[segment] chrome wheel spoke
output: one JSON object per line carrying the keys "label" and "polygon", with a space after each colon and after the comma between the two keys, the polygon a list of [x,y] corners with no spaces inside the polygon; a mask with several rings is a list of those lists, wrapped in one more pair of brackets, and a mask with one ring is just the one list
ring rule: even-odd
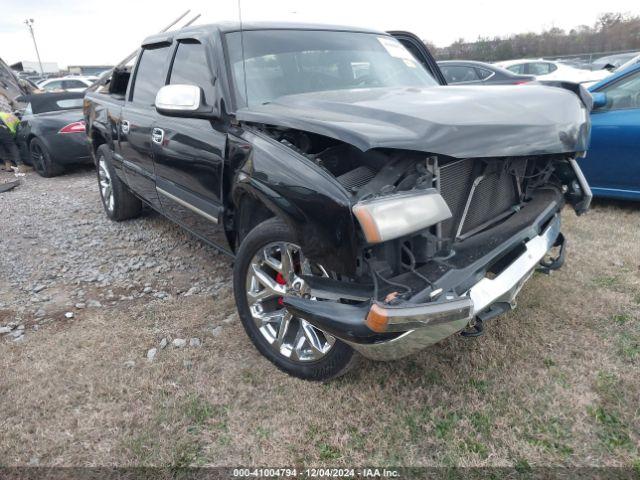
{"label": "chrome wheel spoke", "polygon": [[282,263],[271,256],[268,251],[264,250],[263,253],[263,260],[265,264],[275,271],[279,273],[283,273],[282,270]]}
{"label": "chrome wheel spoke", "polygon": [[282,304],[282,297],[289,295],[300,295],[300,289],[305,285],[299,275],[312,275],[316,272],[323,276],[328,276],[325,270],[320,266],[312,270],[310,262],[304,258],[298,245],[286,242],[275,242],[267,245],[253,257],[249,266],[246,281],[246,297],[253,320],[260,333],[271,346],[275,350],[282,356],[298,362],[307,362],[319,360],[329,352],[335,343],[335,338],[323,332],[304,320],[293,316]]}
{"label": "chrome wheel spoke", "polygon": [[258,314],[263,324],[271,323],[275,323],[282,324],[283,320],[286,315],[286,311],[276,311],[272,312]]}
{"label": "chrome wheel spoke", "polygon": [[251,306],[252,305],[263,301],[272,298],[278,294],[269,289],[262,289],[257,291],[248,291],[247,293],[250,300],[249,302]]}
{"label": "chrome wheel spoke", "polygon": [[285,286],[279,284],[273,279],[257,265],[254,262],[251,266],[253,274],[258,281],[263,287],[271,292],[273,296],[280,295],[285,295],[286,291]]}
{"label": "chrome wheel spoke", "polygon": [[305,358],[303,349],[305,342],[306,344],[306,339],[303,332],[301,327],[296,334],[294,341],[292,342],[291,357],[294,360],[300,361]]}
{"label": "chrome wheel spoke", "polygon": [[282,268],[281,272],[285,279],[285,280],[290,281],[295,273],[295,269],[294,262],[290,245],[284,243],[281,247],[281,264]]}
{"label": "chrome wheel spoke", "polygon": [[280,324],[278,329],[277,338],[275,339],[274,346],[279,349],[282,346],[289,329],[292,319],[292,315],[288,312],[286,312],[281,319]]}
{"label": "chrome wheel spoke", "polygon": [[111,212],[114,208],[115,199],[114,199],[112,183],[110,175],[106,165],[104,159],[100,159],[98,166],[98,173],[100,192],[106,207]]}
{"label": "chrome wheel spoke", "polygon": [[301,328],[303,332],[306,342],[315,352],[323,354],[323,346],[321,341],[318,335],[319,332],[310,324],[306,320],[301,320]]}

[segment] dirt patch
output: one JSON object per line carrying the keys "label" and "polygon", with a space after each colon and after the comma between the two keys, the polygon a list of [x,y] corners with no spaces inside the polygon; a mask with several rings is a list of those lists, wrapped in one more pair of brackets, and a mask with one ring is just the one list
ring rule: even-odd
{"label": "dirt patch", "polygon": [[[238,465],[391,465],[488,466],[541,465],[620,466],[638,463],[640,435],[640,376],[640,209],[634,204],[596,202],[589,215],[577,218],[567,209],[564,228],[569,250],[565,268],[549,276],[536,274],[521,292],[518,309],[487,324],[487,335],[473,341],[454,336],[415,356],[393,363],[363,362],[359,369],[328,385],[303,382],[280,373],[252,347],[237,318],[232,297],[229,262],[155,213],[118,225],[104,219],[91,171],[81,171],[49,181],[29,174],[18,189],[1,195],[4,253],[0,261],[0,319],[26,325],[22,342],[6,337],[0,340],[0,432],[0,457],[4,465]],[[171,345],[176,337],[187,342],[182,349]],[[146,359],[150,348],[158,349],[153,362]],[[201,346],[189,346],[191,338],[199,339]]]}

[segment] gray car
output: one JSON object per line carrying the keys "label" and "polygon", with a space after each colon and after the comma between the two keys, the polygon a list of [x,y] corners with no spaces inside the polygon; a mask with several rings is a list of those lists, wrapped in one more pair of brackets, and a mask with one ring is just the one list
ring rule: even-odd
{"label": "gray car", "polygon": [[440,61],[438,64],[448,84],[507,85],[514,85],[527,83],[535,80],[535,77],[530,75],[519,75],[494,65],[476,61],[466,61],[453,60],[449,61]]}

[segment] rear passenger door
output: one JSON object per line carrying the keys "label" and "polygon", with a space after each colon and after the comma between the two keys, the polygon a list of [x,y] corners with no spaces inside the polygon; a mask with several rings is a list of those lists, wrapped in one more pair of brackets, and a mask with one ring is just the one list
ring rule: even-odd
{"label": "rear passenger door", "polygon": [[[222,247],[226,246],[226,241],[221,240],[222,190],[223,161],[226,144],[226,133],[219,131],[211,120],[205,119],[170,117],[159,114],[154,125],[154,154],[158,197],[166,215],[193,232]],[[209,39],[196,39],[184,38],[177,41],[169,74],[168,84],[184,84],[200,86],[203,90],[205,104],[214,105],[216,100],[213,50]]]}
{"label": "rear passenger door", "polygon": [[155,188],[155,175],[152,146],[152,132],[157,115],[154,104],[157,91],[164,85],[166,77],[166,70],[170,48],[168,43],[145,46],[142,50],[139,57],[131,86],[128,92],[119,127],[119,136],[120,152],[127,181],[131,189],[157,209],[161,209]]}

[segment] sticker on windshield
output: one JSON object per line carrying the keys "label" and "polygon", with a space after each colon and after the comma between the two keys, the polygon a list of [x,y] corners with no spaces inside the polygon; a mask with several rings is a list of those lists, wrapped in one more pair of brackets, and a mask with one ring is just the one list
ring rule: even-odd
{"label": "sticker on windshield", "polygon": [[409,60],[413,61],[415,59],[412,55],[401,43],[394,39],[383,37],[376,37],[380,43],[387,51],[391,56],[405,60]]}
{"label": "sticker on windshield", "polygon": [[404,64],[411,68],[417,68],[417,66],[416,62],[412,59],[403,59]]}

